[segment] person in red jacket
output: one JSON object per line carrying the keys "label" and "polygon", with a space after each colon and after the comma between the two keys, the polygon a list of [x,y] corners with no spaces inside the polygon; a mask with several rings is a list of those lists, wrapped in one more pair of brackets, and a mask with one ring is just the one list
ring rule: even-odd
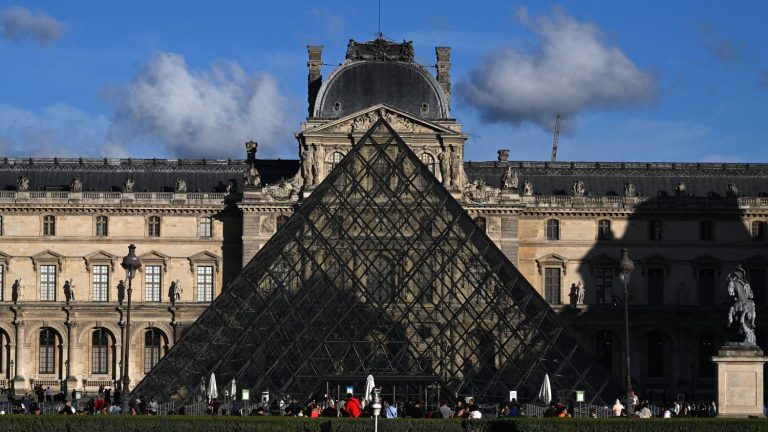
{"label": "person in red jacket", "polygon": [[345,408],[345,412],[348,417],[357,418],[360,416],[362,409],[360,401],[356,398],[351,394],[347,394],[347,398]]}

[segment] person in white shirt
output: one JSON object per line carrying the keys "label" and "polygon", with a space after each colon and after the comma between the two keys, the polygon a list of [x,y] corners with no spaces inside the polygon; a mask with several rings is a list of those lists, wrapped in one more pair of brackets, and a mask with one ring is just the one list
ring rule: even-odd
{"label": "person in white shirt", "polygon": [[480,408],[476,405],[471,405],[469,414],[469,418],[472,419],[480,419],[482,418],[482,414],[479,409]]}
{"label": "person in white shirt", "polygon": [[625,407],[621,404],[619,399],[616,399],[615,403],[612,408],[612,409],[614,416],[618,417],[622,415],[622,411],[623,411]]}

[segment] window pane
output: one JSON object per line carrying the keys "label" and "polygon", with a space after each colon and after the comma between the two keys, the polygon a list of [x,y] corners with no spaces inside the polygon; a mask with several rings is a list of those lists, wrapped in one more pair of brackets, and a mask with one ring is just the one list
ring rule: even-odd
{"label": "window pane", "polygon": [[55,360],[56,338],[55,333],[50,329],[45,328],[41,330],[39,344],[39,372],[42,374],[51,374],[55,373]]}
{"label": "window pane", "polygon": [[109,267],[106,265],[94,265],[92,272],[92,283],[93,301],[102,302],[108,301],[109,281],[108,271]]}
{"label": "window pane", "polygon": [[647,271],[647,282],[648,304],[653,305],[662,305],[664,302],[664,268],[649,268]]}
{"label": "window pane", "polygon": [[160,235],[160,218],[155,216],[156,217],[150,217],[148,223],[148,236],[151,237],[159,237]]}
{"label": "window pane", "polygon": [[595,300],[597,304],[611,304],[613,300],[613,268],[595,268],[595,279],[596,295]]}
{"label": "window pane", "polygon": [[161,266],[157,265],[150,265],[145,267],[145,300],[147,301],[160,302],[162,279],[161,270]]}
{"label": "window pane", "polygon": [[40,301],[56,301],[56,279],[57,277],[55,265],[40,265]]}
{"label": "window pane", "polygon": [[207,217],[202,217],[204,218],[200,218],[199,227],[199,237],[212,237],[212,219]]}
{"label": "window pane", "polygon": [[712,333],[703,333],[699,335],[699,376],[704,377],[714,377],[715,371],[714,363],[711,359],[711,357],[716,355],[716,350],[714,344],[714,338]]}
{"label": "window pane", "polygon": [[107,236],[108,234],[108,220],[106,216],[99,216],[98,218],[97,216],[96,229],[96,235],[99,236]]}
{"label": "window pane", "polygon": [[598,224],[598,240],[607,240],[611,239],[611,228],[610,221],[606,220],[601,220]]}
{"label": "window pane", "polygon": [[648,376],[653,377],[662,377],[665,373],[665,359],[664,335],[658,332],[653,332],[648,335]]}
{"label": "window pane", "polygon": [[560,304],[560,288],[561,290],[560,272],[560,268],[545,268],[545,300],[551,304]]}
{"label": "window pane", "polygon": [[749,282],[753,292],[755,304],[761,306],[765,304],[766,277],[766,273],[765,268],[758,267],[750,268],[749,277]]}
{"label": "window pane", "polygon": [[108,360],[109,336],[107,332],[101,328],[94,331],[92,335],[92,374],[108,374]]}
{"label": "window pane", "polygon": [[213,298],[213,266],[197,266],[197,301],[202,302],[210,302]]}
{"label": "window pane", "polygon": [[714,269],[699,269],[698,275],[699,291],[699,305],[714,305],[715,301],[715,287],[716,281]]}
{"label": "window pane", "polygon": [[559,220],[547,220],[547,231],[546,235],[548,240],[559,240],[560,236],[559,227]]}
{"label": "window pane", "polygon": [[149,373],[151,369],[155,366],[160,359],[161,345],[161,335],[159,330],[153,329],[145,331],[144,367],[144,373]]}

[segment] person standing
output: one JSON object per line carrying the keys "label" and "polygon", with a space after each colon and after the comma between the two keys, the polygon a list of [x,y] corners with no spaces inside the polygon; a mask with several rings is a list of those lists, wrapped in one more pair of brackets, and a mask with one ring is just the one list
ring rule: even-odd
{"label": "person standing", "polygon": [[350,393],[347,396],[346,404],[344,409],[346,414],[348,417],[357,418],[360,416],[362,409],[360,402],[354,395]]}
{"label": "person standing", "polygon": [[385,418],[397,418],[397,407],[389,403],[389,401],[385,399],[384,402],[384,412]]}

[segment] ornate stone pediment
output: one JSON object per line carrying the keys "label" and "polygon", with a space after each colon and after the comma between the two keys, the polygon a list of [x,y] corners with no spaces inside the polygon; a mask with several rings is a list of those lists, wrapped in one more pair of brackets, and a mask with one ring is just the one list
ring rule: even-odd
{"label": "ornate stone pediment", "polygon": [[115,262],[117,259],[117,257],[103,250],[99,250],[84,257],[85,266],[87,272],[90,272],[91,265],[95,263],[103,263],[108,262],[110,266],[110,271],[114,273],[115,267]]}
{"label": "ornate stone pediment", "polygon": [[221,257],[212,253],[207,251],[204,251],[188,257],[190,267],[190,271],[194,273],[194,268],[196,264],[214,263],[217,274],[220,270]]}
{"label": "ornate stone pediment", "polygon": [[397,109],[384,104],[378,104],[365,110],[319,126],[304,131],[305,134],[312,133],[365,133],[372,126],[374,122],[380,118],[384,118],[392,127],[397,133],[402,133],[458,135],[458,132],[449,129],[428,121],[421,119]]}
{"label": "ornate stone pediment", "polygon": [[59,272],[63,271],[62,270],[62,265],[64,258],[63,256],[50,250],[47,250],[31,256],[34,271],[37,271],[39,263],[56,263]]}
{"label": "ornate stone pediment", "polygon": [[562,268],[563,274],[566,274],[569,261],[569,259],[561,255],[555,253],[551,253],[546,255],[535,260],[539,274],[542,274],[545,267],[558,267]]}
{"label": "ornate stone pediment", "polygon": [[157,263],[161,263],[163,267],[163,272],[167,271],[168,263],[170,257],[154,250],[153,250],[143,254],[139,257],[144,265],[148,263],[150,264]]}

